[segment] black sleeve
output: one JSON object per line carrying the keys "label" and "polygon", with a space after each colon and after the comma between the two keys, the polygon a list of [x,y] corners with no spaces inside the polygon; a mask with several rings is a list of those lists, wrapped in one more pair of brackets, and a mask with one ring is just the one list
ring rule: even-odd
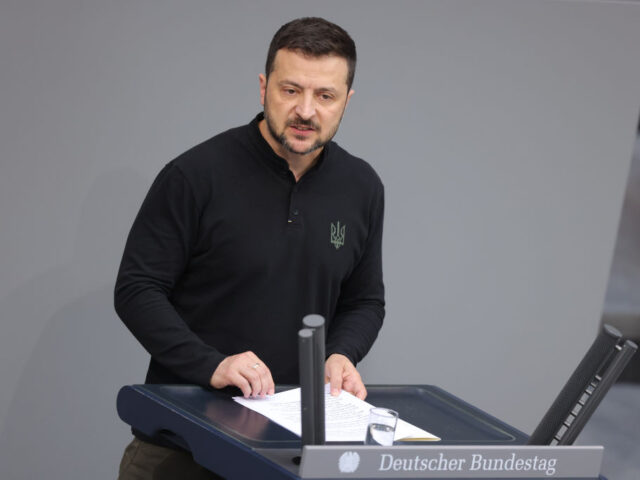
{"label": "black sleeve", "polygon": [[347,280],[343,283],[335,314],[329,328],[327,341],[326,352],[327,357],[333,353],[339,353],[348,357],[354,365],[361,361],[373,344],[381,327],[385,313],[384,290],[382,271],[382,241],[384,206],[384,193],[382,184],[380,184],[372,203],[369,216],[369,231],[366,247],[356,267]]}
{"label": "black sleeve", "polygon": [[170,301],[172,291],[187,265],[197,238],[199,215],[199,207],[190,186],[179,168],[170,163],[158,175],[144,201],[131,229],[125,248],[115,288],[115,309],[119,316],[132,333],[157,362],[188,382],[209,386],[210,377],[224,357],[219,351],[207,345],[194,333],[180,316]]}

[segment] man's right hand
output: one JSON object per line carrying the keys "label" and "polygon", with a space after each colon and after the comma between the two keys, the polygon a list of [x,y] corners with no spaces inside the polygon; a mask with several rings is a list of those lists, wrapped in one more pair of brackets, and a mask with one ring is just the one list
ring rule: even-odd
{"label": "man's right hand", "polygon": [[244,397],[272,395],[275,391],[274,383],[269,369],[252,351],[246,352],[226,357],[218,366],[214,372],[210,380],[211,386],[215,388],[223,388],[230,385],[238,387],[242,392]]}

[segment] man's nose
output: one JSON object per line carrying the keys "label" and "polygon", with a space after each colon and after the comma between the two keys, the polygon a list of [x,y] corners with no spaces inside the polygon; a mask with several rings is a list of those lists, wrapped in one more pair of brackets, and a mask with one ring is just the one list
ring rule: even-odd
{"label": "man's nose", "polygon": [[300,96],[299,100],[296,106],[296,113],[303,119],[309,119],[313,117],[315,113],[315,104],[314,100],[313,95],[309,93],[304,93],[306,94]]}

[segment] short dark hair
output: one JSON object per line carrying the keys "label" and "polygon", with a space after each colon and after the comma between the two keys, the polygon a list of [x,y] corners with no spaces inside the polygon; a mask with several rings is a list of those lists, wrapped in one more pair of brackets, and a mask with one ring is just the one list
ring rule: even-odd
{"label": "short dark hair", "polygon": [[266,72],[267,78],[273,70],[277,50],[284,49],[299,51],[306,55],[316,57],[327,55],[335,55],[346,59],[348,67],[347,82],[348,89],[350,89],[354,79],[356,63],[356,49],[354,41],[343,28],[322,18],[316,17],[304,17],[289,22],[280,27],[274,36],[269,47],[266,63]]}

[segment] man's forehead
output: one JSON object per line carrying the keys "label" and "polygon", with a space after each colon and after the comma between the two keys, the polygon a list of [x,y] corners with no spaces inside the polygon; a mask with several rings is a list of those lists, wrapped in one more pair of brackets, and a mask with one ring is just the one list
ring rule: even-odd
{"label": "man's forehead", "polygon": [[325,77],[336,77],[336,80],[343,80],[345,85],[347,84],[348,70],[347,60],[343,57],[333,54],[321,55],[319,56],[308,54],[300,50],[281,49],[276,52],[273,64],[273,72],[284,73],[298,73],[312,75],[321,75]]}

